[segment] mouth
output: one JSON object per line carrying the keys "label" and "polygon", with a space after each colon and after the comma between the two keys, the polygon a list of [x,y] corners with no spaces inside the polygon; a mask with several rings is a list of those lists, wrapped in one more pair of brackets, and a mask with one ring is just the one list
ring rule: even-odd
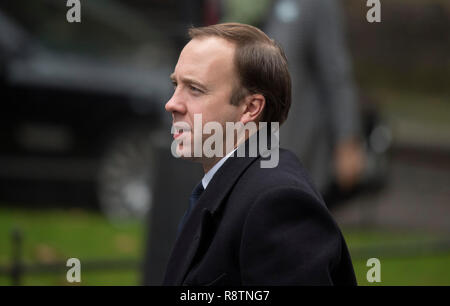
{"label": "mouth", "polygon": [[173,138],[176,139],[181,136],[183,136],[181,135],[190,131],[190,129],[184,126],[175,125],[174,124],[172,128],[173,130]]}
{"label": "mouth", "polygon": [[183,130],[182,130],[178,132],[176,132],[173,134],[173,138],[176,139],[182,135],[183,134]]}

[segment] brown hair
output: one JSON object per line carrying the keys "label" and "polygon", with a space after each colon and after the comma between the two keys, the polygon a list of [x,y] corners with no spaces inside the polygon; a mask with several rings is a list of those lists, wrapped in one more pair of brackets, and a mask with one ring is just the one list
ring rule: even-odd
{"label": "brown hair", "polygon": [[288,69],[287,60],[283,50],[275,41],[271,39],[263,32],[257,28],[249,25],[236,23],[225,23],[202,27],[188,29],[190,39],[213,36],[222,38],[235,44],[236,46],[234,61],[240,83],[233,91],[230,104],[237,105],[249,94],[259,93],[265,97],[266,104],[262,114],[261,121],[283,123],[287,118],[291,102],[291,79]]}

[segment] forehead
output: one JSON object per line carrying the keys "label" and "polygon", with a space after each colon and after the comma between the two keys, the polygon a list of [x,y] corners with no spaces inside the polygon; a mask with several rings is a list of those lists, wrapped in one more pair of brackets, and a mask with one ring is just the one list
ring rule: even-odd
{"label": "forehead", "polygon": [[225,40],[225,39],[214,37],[205,37],[203,38],[195,38],[188,43],[181,52],[178,62],[175,68],[175,73],[176,75],[180,74],[184,76],[191,76],[200,79],[200,81],[207,82],[221,81],[225,78],[233,77],[234,69],[234,63],[233,63],[235,48],[234,44]]}

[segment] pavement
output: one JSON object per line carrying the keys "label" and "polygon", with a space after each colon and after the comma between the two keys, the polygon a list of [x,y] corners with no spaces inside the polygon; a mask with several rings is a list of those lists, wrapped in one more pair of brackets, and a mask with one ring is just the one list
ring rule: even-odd
{"label": "pavement", "polygon": [[385,229],[409,229],[429,232],[450,233],[450,155],[445,152],[430,153],[425,150],[400,150],[392,157],[387,186],[378,193],[360,195],[353,198],[333,209],[332,212],[341,227],[365,227]]}

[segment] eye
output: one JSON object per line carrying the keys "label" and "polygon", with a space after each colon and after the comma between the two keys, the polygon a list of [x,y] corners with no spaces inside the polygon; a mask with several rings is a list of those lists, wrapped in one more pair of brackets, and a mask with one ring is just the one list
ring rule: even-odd
{"label": "eye", "polygon": [[177,83],[174,81],[172,81],[172,86],[173,84],[174,90],[177,86]]}
{"label": "eye", "polygon": [[202,93],[202,91],[196,87],[195,87],[191,85],[190,87],[189,85],[190,90],[196,93]]}

